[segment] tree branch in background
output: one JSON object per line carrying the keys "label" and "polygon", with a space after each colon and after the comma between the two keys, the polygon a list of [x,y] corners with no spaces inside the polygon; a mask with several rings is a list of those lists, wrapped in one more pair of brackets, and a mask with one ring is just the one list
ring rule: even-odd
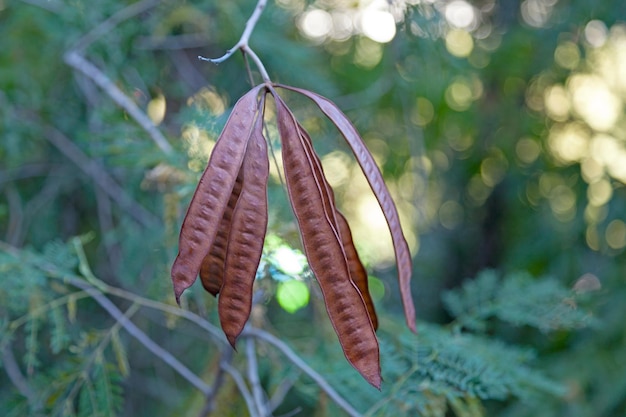
{"label": "tree branch in background", "polygon": [[160,0],[142,0],[121,10],[97,26],[78,41],[75,46],[64,54],[64,62],[90,79],[104,91],[112,100],[126,111],[149,135],[155,143],[164,153],[168,154],[172,152],[172,148],[167,140],[154,124],[149,117],[100,70],[82,55],[85,49],[99,38],[107,33],[120,23],[157,5]]}
{"label": "tree branch in background", "polygon": [[154,124],[149,117],[102,72],[98,68],[75,51],[69,51],[64,56],[64,61],[70,66],[82,73],[93,81],[108,94],[111,99],[126,111],[150,136],[156,144],[164,153],[168,154],[172,152],[172,148],[167,140]]}
{"label": "tree branch in background", "polygon": [[[166,363],[198,389],[208,398],[218,394],[212,390],[218,385],[214,382],[213,388],[207,384],[169,353],[159,346],[131,321],[123,317],[124,313],[103,294],[108,294],[129,300],[138,305],[148,307],[184,318],[196,324],[208,332],[212,341],[218,343],[221,347],[230,348],[228,343],[220,330],[206,320],[190,311],[186,310],[153,300],[148,299],[121,289],[110,286],[100,281],[98,286],[102,289],[97,288],[79,276],[60,270],[53,264],[32,253],[21,251],[17,248],[4,242],[0,241],[0,250],[43,271],[51,278],[56,279],[83,290],[99,304],[115,319],[119,321],[122,327],[154,354]],[[323,377],[304,362],[288,345],[264,330],[247,325],[241,333],[241,337],[254,338],[264,341],[282,352],[288,360],[313,380],[329,397],[333,401],[351,417],[361,417],[360,413],[351,406]],[[239,378],[243,388],[242,395],[248,395],[252,407],[256,411],[252,397],[240,373],[232,368],[223,357],[219,365],[235,379]]]}
{"label": "tree branch in background", "polygon": [[259,19],[267,3],[267,0],[259,0],[252,14],[246,23],[244,31],[239,41],[221,57],[213,59],[200,56],[198,56],[199,59],[216,64],[222,63],[233,55],[238,50],[240,50],[246,54],[248,54],[255,63],[262,77],[265,82],[270,82],[270,78],[265,68],[260,59],[253,50],[249,47],[249,41],[251,34]]}
{"label": "tree branch in background", "polygon": [[39,119],[35,121],[44,127],[44,137],[94,181],[94,182],[137,222],[145,227],[149,227],[159,223],[159,219],[132,199],[127,193],[106,171],[99,163],[91,159],[82,152],[83,151],[61,132],[52,126],[43,124]]}
{"label": "tree branch in background", "polygon": [[254,401],[247,387],[243,378],[239,372],[233,367],[229,364],[224,362],[219,365],[224,371],[230,375],[233,379],[244,399],[248,408],[251,417],[267,417],[264,415],[260,415],[255,406]]}
{"label": "tree branch in background", "polygon": [[261,385],[258,372],[255,342],[253,338],[248,338],[245,340],[246,346],[247,368],[248,378],[251,388],[254,403],[259,412],[262,417],[269,416],[272,413],[268,410],[266,396]]}

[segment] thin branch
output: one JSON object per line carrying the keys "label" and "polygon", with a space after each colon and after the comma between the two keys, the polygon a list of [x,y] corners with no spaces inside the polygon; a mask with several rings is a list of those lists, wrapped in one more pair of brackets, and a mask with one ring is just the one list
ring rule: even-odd
{"label": "thin branch", "polygon": [[147,132],[158,147],[166,154],[170,154],[173,150],[167,140],[154,124],[148,116],[127,96],[99,69],[76,51],[70,50],[64,56],[64,60],[68,65],[77,70],[89,78],[103,90],[116,103],[121,107]]}
{"label": "thin branch", "polygon": [[128,212],[131,217],[140,224],[146,227],[150,227],[159,223],[158,218],[133,200],[122,187],[118,185],[115,181],[98,162],[92,160],[77,146],[61,132],[52,126],[48,125],[43,125],[45,134],[44,137],[85,173],[107,194],[115,201],[119,204],[121,208]]}
{"label": "thin branch", "polygon": [[270,399],[269,403],[269,407],[271,411],[275,411],[278,406],[282,404],[287,394],[291,389],[294,385],[297,380],[298,371],[295,376],[290,376],[284,379],[283,380],[274,391]]}
{"label": "thin branch", "polygon": [[239,49],[246,54],[250,55],[250,56],[255,63],[264,81],[271,82],[268,74],[264,66],[259,58],[249,46],[249,41],[251,34],[259,19],[267,3],[267,0],[259,0],[252,14],[246,23],[243,33],[239,41],[221,57],[212,59],[201,56],[198,56],[199,59],[216,64],[222,63],[233,55]]}
{"label": "thin branch", "polygon": [[361,417],[361,414],[356,410],[342,397],[332,387],[323,377],[309,366],[286,344],[274,336],[260,329],[252,327],[245,327],[241,336],[254,337],[263,340],[277,348],[296,366],[300,369],[318,384],[321,389],[341,408],[351,417]]}
{"label": "thin branch", "polygon": [[104,295],[98,290],[85,281],[79,280],[72,280],[67,282],[81,289],[88,293],[91,297],[115,319],[117,320],[124,329],[147,349],[156,356],[162,360],[180,375],[199,390],[205,395],[209,393],[211,388],[200,378],[171,354],[156,343],[123,314],[121,310]]}
{"label": "thin branch", "polygon": [[232,358],[233,350],[228,347],[222,350],[221,356],[219,362],[221,366],[218,366],[216,374],[210,391],[206,398],[205,404],[198,417],[208,417],[215,409],[215,402],[220,389],[223,384],[225,371],[221,365],[222,363],[231,364]]}
{"label": "thin branch", "polygon": [[32,410],[37,411],[41,409],[41,403],[37,400],[36,395],[31,388],[21,371],[13,353],[13,352],[8,344],[1,347],[1,352],[2,366],[10,380],[23,397],[25,396]]}
{"label": "thin branch", "polygon": [[248,380],[251,386],[252,396],[257,409],[261,417],[269,416],[272,413],[268,410],[266,396],[261,385],[259,377],[255,345],[255,342],[253,338],[246,338],[246,350],[247,362]]}
{"label": "thin branch", "polygon": [[[342,397],[334,389],[323,377],[309,366],[286,344],[276,337],[261,329],[248,326],[240,334],[244,337],[254,337],[264,341],[280,350],[292,363],[307,375],[341,408],[351,417],[362,417],[362,415],[357,411]],[[135,302],[140,305],[150,307],[188,319],[209,332],[213,340],[218,341],[224,346],[228,346],[227,341],[217,328],[201,317],[189,311],[138,296],[127,291],[104,284],[106,293],[124,298]],[[81,278],[58,270],[53,264],[32,255],[28,260],[54,278],[60,279],[69,284],[85,290],[99,303],[103,302],[117,311],[116,315],[110,314],[117,319],[122,313],[114,304],[99,291]],[[202,386],[201,390],[207,397],[212,389],[173,357],[172,358],[177,367],[172,366],[179,372],[182,368],[199,380],[198,384]],[[25,257],[20,250],[0,240],[0,249],[18,258]],[[122,322],[122,326],[128,331],[127,326],[132,326],[134,330],[130,333],[134,338],[138,334],[148,337],[131,322]],[[169,353],[164,351],[150,339],[148,340],[164,353],[155,354],[163,359],[163,355],[172,357]],[[227,368],[223,369],[230,374]],[[246,390],[245,383],[241,380]]]}
{"label": "thin branch", "polygon": [[80,39],[72,49],[74,52],[81,53],[90,45],[98,39],[108,33],[122,22],[142,13],[159,4],[161,0],[143,0],[132,4],[120,10],[99,24]]}
{"label": "thin branch", "polygon": [[251,417],[260,417],[255,407],[254,402],[250,393],[241,374],[233,367],[227,363],[221,363],[220,365],[233,379],[244,399],[248,408]]}

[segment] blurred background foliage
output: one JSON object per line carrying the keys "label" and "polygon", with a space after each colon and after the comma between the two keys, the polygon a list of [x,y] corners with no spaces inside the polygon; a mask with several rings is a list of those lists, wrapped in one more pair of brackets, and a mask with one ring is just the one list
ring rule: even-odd
{"label": "blurred background foliage", "polygon": [[[285,96],[313,138],[340,206],[351,224],[356,244],[370,272],[372,289],[380,316],[384,391],[374,393],[345,362],[329,324],[319,292],[301,254],[297,231],[279,178],[280,154],[271,169],[269,234],[258,277],[260,299],[252,315],[253,324],[282,338],[364,415],[622,416],[626,411],[626,262],[626,8],[619,0],[374,0],[368,1],[270,0],[250,42],[275,81],[311,90],[333,99],[357,125],[385,176],[397,203],[414,258],[413,292],[421,325],[416,338],[403,328],[389,237],[384,220],[346,145],[305,99]],[[81,279],[112,296],[111,288],[122,288],[126,297],[112,299],[152,339],[212,384],[224,359],[245,369],[244,347],[233,357],[203,332],[167,310],[173,303],[168,271],[177,249],[177,231],[196,183],[233,104],[250,86],[245,64],[239,54],[219,66],[198,61],[197,55],[217,57],[237,42],[255,1],[0,0],[0,304],[0,343],[4,373],[0,374],[0,408],[10,415],[206,415],[209,400],[155,356],[149,354],[72,279]],[[268,346],[258,343],[259,375],[264,390],[277,393],[276,415],[339,415],[340,410],[317,386]],[[245,415],[247,409],[232,379],[225,378],[215,400],[214,416]],[[182,306],[217,324],[216,302],[195,285]],[[276,127],[268,118],[268,138],[278,151]]]}

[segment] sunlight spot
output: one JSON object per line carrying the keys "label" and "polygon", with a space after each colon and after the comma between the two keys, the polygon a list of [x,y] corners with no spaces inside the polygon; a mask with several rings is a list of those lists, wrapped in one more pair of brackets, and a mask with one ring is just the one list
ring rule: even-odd
{"label": "sunlight spot", "polygon": [[271,255],[277,267],[288,275],[297,276],[303,272],[307,264],[306,259],[303,254],[286,246],[281,246]]}
{"label": "sunlight spot", "polygon": [[587,157],[581,161],[581,173],[584,180],[588,183],[592,183],[598,181],[604,174],[604,169],[601,163],[592,157]]}
{"label": "sunlight spot", "polygon": [[334,11],[332,14],[332,28],[331,37],[335,40],[339,41],[343,41],[349,39],[352,35],[354,30],[354,26],[352,16],[347,13],[338,11]]}
{"label": "sunlight spot", "polygon": [[607,203],[612,197],[613,189],[610,183],[607,179],[601,179],[601,180],[594,182],[590,184],[587,190],[587,196],[590,204],[594,206],[601,206]]}
{"label": "sunlight spot", "polygon": [[597,20],[591,20],[586,24],[584,31],[584,35],[586,40],[592,47],[596,48],[600,47],[604,45],[607,39],[608,35],[608,30],[604,22]]}
{"label": "sunlight spot", "polygon": [[467,188],[468,195],[472,201],[476,206],[482,205],[489,196],[493,188],[487,186],[483,181],[479,175],[476,175],[471,178]]}
{"label": "sunlight spot", "polygon": [[592,138],[590,151],[592,157],[606,167],[610,166],[618,162],[618,158],[620,153],[620,146],[618,142],[614,137],[604,134],[598,134]]}
{"label": "sunlight spot", "polygon": [[381,44],[366,38],[361,37],[357,40],[354,61],[355,64],[368,69],[376,66],[382,60],[383,50]]}
{"label": "sunlight spot", "polygon": [[323,157],[321,161],[323,166],[324,173],[331,187],[337,187],[346,183],[350,176],[350,169],[351,161],[349,156],[345,153],[341,151],[333,151]]}
{"label": "sunlight spot", "polygon": [[493,187],[502,181],[506,173],[508,166],[508,164],[505,158],[501,153],[497,153],[496,155],[485,158],[482,162],[480,168],[481,177],[484,183],[489,187]]}
{"label": "sunlight spot", "polygon": [[445,93],[446,101],[450,108],[457,111],[462,111],[467,110],[470,106],[472,102],[472,93],[469,85],[464,81],[465,80],[460,79],[453,82],[447,89]]}
{"label": "sunlight spot", "polygon": [[476,18],[474,9],[472,5],[463,0],[455,0],[445,6],[445,16],[448,22],[454,27],[462,29],[473,29],[476,24]]}
{"label": "sunlight spot", "polygon": [[556,2],[556,0],[524,0],[520,7],[523,20],[529,25],[537,28],[544,27],[550,18],[552,12],[552,8]]}
{"label": "sunlight spot", "polygon": [[587,244],[590,249],[597,251],[600,249],[600,237],[597,230],[595,226],[591,225],[587,227],[585,235],[586,241]]}
{"label": "sunlight spot", "polygon": [[305,283],[294,279],[285,281],[279,283],[276,292],[276,299],[280,306],[287,312],[292,314],[304,307],[308,305],[310,297],[310,293],[308,288]]}
{"label": "sunlight spot", "polygon": [[439,209],[439,219],[442,226],[447,229],[451,230],[455,228],[462,223],[463,219],[464,213],[463,207],[457,202],[453,200],[449,200],[444,202]]}
{"label": "sunlight spot", "polygon": [[148,116],[156,126],[157,126],[163,122],[166,112],[166,100],[164,94],[159,94],[149,101],[146,112]]}
{"label": "sunlight spot", "polygon": [[544,94],[544,98],[546,111],[549,117],[556,121],[562,122],[568,119],[570,108],[570,102],[567,90],[562,86],[557,84],[547,89]]}
{"label": "sunlight spot", "polygon": [[313,9],[304,13],[299,20],[299,24],[300,28],[306,36],[314,40],[322,41],[326,37],[329,35],[333,27],[333,23],[331,15],[324,10],[318,9]]}
{"label": "sunlight spot", "polygon": [[614,126],[622,112],[622,103],[613,93],[603,79],[594,75],[588,75],[578,74],[571,77],[568,82],[568,88],[572,96],[573,106],[575,110],[584,120],[589,126],[596,130],[602,131],[606,131],[610,129]]}
{"label": "sunlight spot", "polygon": [[534,162],[538,157],[541,151],[541,147],[535,140],[528,138],[522,138],[517,142],[516,147],[516,154],[519,159],[526,164],[530,164]]}
{"label": "sunlight spot", "polygon": [[569,163],[578,161],[587,155],[588,151],[588,134],[583,126],[577,123],[569,123],[564,125],[554,125],[550,130],[548,140],[548,146],[553,155],[559,160],[564,163]]}
{"label": "sunlight spot", "polygon": [[557,185],[551,192],[549,198],[549,203],[555,217],[560,221],[565,222],[573,220],[575,216],[575,211],[576,195],[572,189],[565,185]]}
{"label": "sunlight spot", "polygon": [[568,41],[560,44],[556,49],[554,55],[556,63],[563,68],[571,70],[575,69],[578,65],[580,61],[580,52],[576,44]]}
{"label": "sunlight spot", "polygon": [[418,126],[426,126],[433,120],[434,116],[434,108],[431,102],[427,99],[422,97],[417,97],[415,107],[411,115],[411,121]]}
{"label": "sunlight spot", "polygon": [[474,45],[473,40],[471,36],[467,31],[458,29],[454,29],[449,31],[446,35],[445,39],[446,47],[450,54],[457,57],[468,57],[471,53],[473,49]]}
{"label": "sunlight spot", "polygon": [[607,210],[606,206],[601,206],[587,205],[584,212],[584,217],[586,222],[592,224],[597,224],[601,222],[605,219],[608,214],[608,210]]}
{"label": "sunlight spot", "polygon": [[396,27],[395,20],[392,14],[387,11],[368,8],[362,12],[359,21],[363,34],[372,40],[379,43],[388,43],[393,39],[396,33]]}
{"label": "sunlight spot", "polygon": [[626,245],[626,224],[621,220],[618,219],[611,221],[607,227],[605,236],[608,244],[612,249],[623,249]]}

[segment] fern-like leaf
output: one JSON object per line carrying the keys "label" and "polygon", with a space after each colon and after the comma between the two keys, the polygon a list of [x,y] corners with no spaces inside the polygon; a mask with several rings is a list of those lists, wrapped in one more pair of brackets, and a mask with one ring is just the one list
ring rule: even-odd
{"label": "fern-like leaf", "polygon": [[543,331],[570,329],[582,327],[590,323],[591,316],[585,310],[577,308],[575,293],[551,278],[536,279],[526,273],[511,274],[500,280],[495,271],[484,271],[474,280],[467,281],[461,288],[447,292],[442,296],[445,306],[461,326],[471,330],[485,331],[488,319],[495,318],[516,326],[527,325]]}

